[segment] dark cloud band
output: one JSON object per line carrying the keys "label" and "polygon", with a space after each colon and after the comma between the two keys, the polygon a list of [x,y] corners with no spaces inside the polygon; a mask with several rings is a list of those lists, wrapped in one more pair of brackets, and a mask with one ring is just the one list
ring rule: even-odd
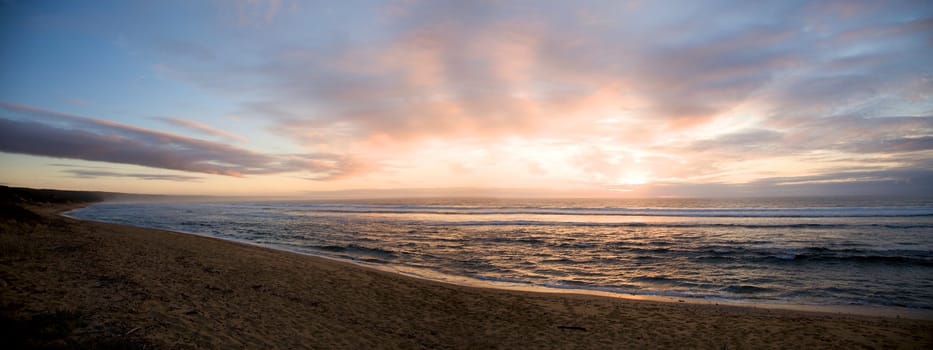
{"label": "dark cloud band", "polygon": [[328,154],[280,155],[262,154],[216,142],[212,142],[120,124],[108,121],[64,114],[0,101],[0,151],[14,153],[138,165],[150,167],[201,173],[235,176],[292,172],[310,172],[320,179],[332,179],[350,173],[352,163],[347,156]]}

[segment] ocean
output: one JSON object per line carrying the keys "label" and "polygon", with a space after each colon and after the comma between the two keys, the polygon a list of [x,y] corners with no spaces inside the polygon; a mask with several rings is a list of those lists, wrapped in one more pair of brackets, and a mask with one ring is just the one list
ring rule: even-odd
{"label": "ocean", "polygon": [[710,199],[592,200],[444,199],[171,203],[167,202],[100,203],[68,213],[76,218],[192,233],[350,261],[431,279],[641,295],[802,305],[864,305],[933,310],[933,199],[875,198],[774,198],[766,199]]}

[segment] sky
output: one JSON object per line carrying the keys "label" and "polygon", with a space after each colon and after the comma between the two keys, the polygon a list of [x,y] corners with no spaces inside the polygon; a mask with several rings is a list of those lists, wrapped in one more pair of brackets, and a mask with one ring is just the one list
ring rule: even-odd
{"label": "sky", "polygon": [[927,1],[351,1],[15,1],[0,0],[0,184],[27,187],[171,194],[294,196],[335,195],[441,195],[605,197],[667,197],[933,194],[933,2]]}

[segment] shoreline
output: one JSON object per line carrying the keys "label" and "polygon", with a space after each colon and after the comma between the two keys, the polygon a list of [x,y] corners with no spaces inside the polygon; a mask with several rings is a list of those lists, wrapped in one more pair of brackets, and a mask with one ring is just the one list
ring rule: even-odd
{"label": "shoreline", "polygon": [[354,267],[372,270],[420,280],[457,286],[484,289],[562,295],[577,295],[624,299],[622,300],[716,306],[743,307],[756,309],[779,310],[825,314],[894,318],[904,318],[920,320],[933,320],[933,310],[879,305],[827,305],[784,303],[777,301],[763,301],[722,299],[626,293],[582,288],[541,286],[509,282],[489,281],[462,276],[449,275],[426,269],[419,269],[387,264],[380,264],[341,258],[288,248],[283,246],[265,245],[244,240],[228,239],[205,234],[115,223],[78,218],[68,214],[95,203],[90,203],[78,207],[59,210],[53,214],[75,220],[100,223],[151,230],[156,230],[200,237],[311,257],[350,265]]}
{"label": "shoreline", "polygon": [[[41,217],[30,221],[0,221],[0,319],[13,343],[27,347],[70,346],[79,348],[121,345],[131,348],[549,348],[852,348],[929,348],[933,343],[933,321],[739,306],[652,301],[574,293],[535,292],[449,284],[371,268],[354,263],[198,235],[73,219],[55,214],[66,209],[61,206],[29,207]],[[41,329],[60,329],[61,333],[41,333]]]}

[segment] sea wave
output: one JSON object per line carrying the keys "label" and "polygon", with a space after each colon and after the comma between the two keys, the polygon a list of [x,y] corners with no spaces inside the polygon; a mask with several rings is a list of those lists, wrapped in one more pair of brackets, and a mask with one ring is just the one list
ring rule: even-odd
{"label": "sea wave", "polygon": [[366,214],[425,214],[448,215],[563,215],[616,216],[662,216],[685,217],[755,217],[796,218],[811,217],[815,218],[828,217],[900,217],[933,216],[933,207],[925,206],[840,207],[734,208],[664,208],[642,207],[578,207],[542,206],[468,206],[446,205],[401,205],[347,204],[303,204],[240,204],[232,205],[242,209],[263,210],[287,210],[294,213],[343,213]]}
{"label": "sea wave", "polygon": [[760,229],[827,229],[861,227],[879,227],[891,229],[902,229],[933,228],[933,223],[886,224],[860,223],[851,224],[835,223],[828,224],[812,223],[777,223],[773,224],[761,223],[718,223],[696,222],[676,222],[672,223],[666,222],[597,222],[571,221],[525,220],[472,220],[470,221],[426,221],[420,223],[427,226],[442,226],[446,227],[467,226],[557,226],[580,227],[634,227],[657,228],[737,228]]}
{"label": "sea wave", "polygon": [[[809,262],[837,263],[842,262],[869,264],[884,264],[911,265],[933,267],[933,252],[921,250],[884,250],[862,249],[835,249],[822,247],[794,248],[769,248],[757,249],[742,247],[703,246],[692,250],[681,250],[676,253],[681,255],[689,256],[694,260],[717,261],[743,261],[764,263]],[[650,252],[657,253],[657,249]]]}
{"label": "sea wave", "polygon": [[75,217],[196,233],[405,270],[412,269],[476,280],[649,295],[686,296],[836,304],[901,305],[928,309],[933,308],[929,277],[933,270],[933,206],[875,207],[795,207],[793,201],[775,202],[784,207],[730,208],[624,208],[620,205],[571,207],[572,200],[556,206],[553,201],[523,206],[419,205],[289,203],[175,204],[170,203],[106,204],[94,205],[73,213]]}

